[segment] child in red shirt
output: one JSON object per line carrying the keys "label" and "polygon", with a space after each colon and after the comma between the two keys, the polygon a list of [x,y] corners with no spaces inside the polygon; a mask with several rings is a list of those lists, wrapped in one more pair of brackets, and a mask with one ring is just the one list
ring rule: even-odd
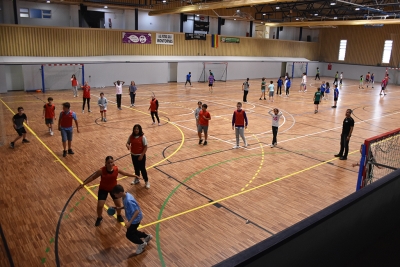
{"label": "child in red shirt", "polygon": [[199,113],[198,135],[199,137],[199,144],[202,144],[203,140],[201,139],[202,135],[202,131],[204,131],[204,144],[202,145],[207,145],[208,130],[209,120],[211,120],[211,118],[210,114],[207,110],[207,104],[203,104],[202,106],[202,110]]}
{"label": "child in red shirt", "polygon": [[54,134],[53,131],[52,126],[54,122],[52,121],[55,120],[56,120],[55,113],[55,106],[56,105],[52,104],[53,100],[52,96],[48,98],[48,103],[44,105],[43,110],[43,114],[42,118],[46,119],[45,120],[45,124],[48,126],[49,132],[51,136]]}
{"label": "child in red shirt", "polygon": [[149,110],[151,111],[151,115],[153,122],[152,124],[154,125],[155,123],[155,116],[157,119],[159,127],[161,125],[160,120],[158,114],[158,106],[159,108],[158,100],[154,97],[156,96],[152,95],[152,98],[150,102]]}
{"label": "child in red shirt", "polygon": [[83,91],[83,100],[82,113],[84,113],[85,105],[86,101],[87,102],[88,110],[88,112],[91,112],[90,107],[90,97],[91,99],[90,90],[90,86],[89,86],[87,81],[86,81],[84,86],[81,86],[81,87]]}

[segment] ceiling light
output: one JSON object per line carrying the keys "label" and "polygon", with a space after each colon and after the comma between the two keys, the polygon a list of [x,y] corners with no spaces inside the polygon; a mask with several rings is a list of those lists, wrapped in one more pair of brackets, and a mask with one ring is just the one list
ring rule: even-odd
{"label": "ceiling light", "polygon": [[50,3],[50,1],[46,1],[46,3]]}
{"label": "ceiling light", "polygon": [[356,7],[358,8],[355,8],[356,11],[360,10],[360,8]]}
{"label": "ceiling light", "polygon": [[267,15],[265,14],[267,13],[263,13],[263,16]]}
{"label": "ceiling light", "polygon": [[316,14],[313,15],[318,16],[317,12]]}
{"label": "ceiling light", "polygon": [[168,1],[164,0],[161,2],[165,3]]}
{"label": "ceiling light", "polygon": [[300,20],[298,19],[300,18],[296,18],[296,21]]}
{"label": "ceiling light", "polygon": [[109,6],[104,6],[105,9],[109,8],[107,7]]}
{"label": "ceiling light", "polygon": [[235,21],[237,20],[235,19],[234,19]]}
{"label": "ceiling light", "polygon": [[197,17],[199,17],[199,14],[196,14]]}
{"label": "ceiling light", "polygon": [[239,13],[240,11],[238,8],[237,12]]}
{"label": "ceiling light", "polygon": [[331,2],[330,5],[332,5],[332,6],[337,4],[335,3],[337,2]]}
{"label": "ceiling light", "polygon": [[338,17],[334,17],[335,21],[337,18]]}
{"label": "ceiling light", "polygon": [[277,6],[276,9],[279,10],[280,8],[281,7]]}

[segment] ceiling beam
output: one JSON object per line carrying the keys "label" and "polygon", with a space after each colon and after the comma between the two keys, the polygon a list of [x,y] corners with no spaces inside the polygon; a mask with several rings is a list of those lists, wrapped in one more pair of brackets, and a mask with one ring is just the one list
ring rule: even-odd
{"label": "ceiling beam", "polygon": [[297,27],[320,26],[358,26],[379,24],[383,24],[387,25],[392,24],[400,24],[400,19],[383,19],[377,20],[379,19],[373,20],[332,20],[326,21],[328,20],[322,21],[303,21],[290,22],[274,23],[270,23],[266,22],[265,24],[266,26],[275,27]]}
{"label": "ceiling beam", "polygon": [[231,1],[226,1],[206,3],[202,3],[198,4],[179,7],[162,9],[150,11],[148,15],[151,16],[167,14],[184,13],[190,13],[202,11],[207,10],[219,9],[224,8],[232,8],[237,7],[250,6],[264,4],[269,4],[273,3],[277,4],[283,2],[294,2],[297,0],[233,0]]}

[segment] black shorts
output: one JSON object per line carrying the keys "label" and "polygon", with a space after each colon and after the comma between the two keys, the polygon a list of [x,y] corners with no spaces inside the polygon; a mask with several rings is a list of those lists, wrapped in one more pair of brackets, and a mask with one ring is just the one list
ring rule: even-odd
{"label": "black shorts", "polygon": [[19,136],[21,136],[26,133],[26,131],[24,127],[17,129],[15,129]]}
{"label": "black shorts", "polygon": [[334,101],[337,101],[338,99],[339,98],[334,98]]}
{"label": "black shorts", "polygon": [[45,123],[46,125],[51,124],[53,124],[53,118],[45,118]]}
{"label": "black shorts", "polygon": [[321,92],[321,96],[324,97],[325,93],[323,92]]}
{"label": "black shorts", "polygon": [[315,106],[316,105],[319,105],[320,101],[314,101]]}
{"label": "black shorts", "polygon": [[212,87],[213,85],[213,83],[209,83],[209,87]]}
{"label": "black shorts", "polygon": [[113,200],[118,199],[118,197],[117,199],[113,193],[112,195],[112,192],[100,189],[98,191],[98,200],[106,200],[108,196],[109,193],[110,195],[111,196]]}

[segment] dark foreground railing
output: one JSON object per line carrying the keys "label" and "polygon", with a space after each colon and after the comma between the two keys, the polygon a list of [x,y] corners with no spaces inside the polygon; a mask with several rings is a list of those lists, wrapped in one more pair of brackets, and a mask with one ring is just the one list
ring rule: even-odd
{"label": "dark foreground railing", "polygon": [[384,177],[300,222],[214,266],[216,267],[235,266],[270,266],[274,267],[283,266],[324,266],[344,266],[360,257],[360,253],[374,254],[373,250],[367,249],[383,236],[400,227],[400,169]]}

